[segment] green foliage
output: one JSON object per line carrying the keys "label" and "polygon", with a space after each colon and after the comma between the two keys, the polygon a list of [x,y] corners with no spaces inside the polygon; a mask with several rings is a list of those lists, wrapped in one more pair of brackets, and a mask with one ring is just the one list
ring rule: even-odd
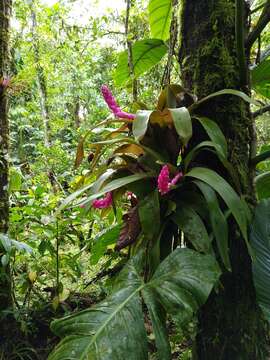
{"label": "green foliage", "polygon": [[179,326],[185,321],[204,303],[213,287],[217,281],[220,273],[216,264],[212,257],[199,254],[187,249],[177,249],[160,264],[150,281],[145,282],[140,275],[142,270],[143,258],[141,252],[129,262],[119,276],[115,290],[109,298],[86,311],[53,322],[52,327],[55,333],[64,338],[50,356],[49,360],[78,359],[83,359],[87,357],[93,359],[116,359],[129,357],[135,360],[148,358],[146,333],[144,328],[142,306],[139,294],[141,294],[149,310],[154,329],[158,352],[158,358],[163,360],[171,358],[170,346],[166,335],[164,312],[168,313]]}
{"label": "green foliage", "polygon": [[160,39],[165,41],[169,39],[170,32],[169,34],[172,12],[172,0],[150,0],[148,6],[149,16],[149,20],[152,38]]}
{"label": "green foliage", "polygon": [[269,225],[270,217],[270,199],[265,199],[260,202],[257,206],[255,210],[255,216],[252,224],[250,237],[253,250],[254,250],[255,256],[253,263],[253,277],[257,295],[257,299],[264,313],[267,320],[270,321],[270,293],[268,283],[269,285],[270,271],[269,273],[270,265],[269,249],[270,229]]}
{"label": "green foliage", "polygon": [[269,99],[270,97],[270,59],[266,59],[252,69],[251,73],[252,81],[252,85],[256,92],[257,92],[264,97],[265,97]]}
{"label": "green foliage", "polygon": [[[134,70],[134,74],[136,78],[143,74],[157,64],[163,57],[166,54],[167,48],[163,41],[158,39],[146,39],[135,42],[132,47],[133,62]],[[128,55],[126,50],[119,55],[118,63],[114,75],[114,79],[116,86],[124,86],[130,78],[130,71],[128,65]]]}

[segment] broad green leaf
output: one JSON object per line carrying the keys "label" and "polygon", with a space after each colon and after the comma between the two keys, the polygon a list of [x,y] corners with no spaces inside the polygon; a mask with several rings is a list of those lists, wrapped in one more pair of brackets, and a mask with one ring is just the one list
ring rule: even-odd
{"label": "broad green leaf", "polygon": [[[167,52],[167,48],[163,41],[159,39],[146,39],[135,42],[132,47],[132,51],[134,70],[134,74],[136,78],[144,73],[149,70],[159,62]],[[118,62],[116,70],[115,69],[114,80],[116,86],[123,86],[130,78],[130,73],[128,65],[128,57],[127,50],[119,54]]]}
{"label": "broad green leaf", "polygon": [[178,209],[177,209],[176,213],[172,216],[172,220],[176,223],[186,236],[188,241],[191,242],[195,249],[201,252],[209,253],[211,244],[207,231],[203,222],[199,215],[195,212],[192,206],[182,203]]}
{"label": "broad green leaf", "polygon": [[148,195],[144,199],[139,202],[139,213],[140,221],[144,235],[149,239],[151,239],[156,236],[159,232],[160,224],[160,211],[158,191],[157,190]]}
{"label": "broad green leaf", "polygon": [[151,321],[153,328],[154,335],[157,348],[158,359],[161,360],[167,359],[171,359],[171,349],[168,337],[167,330],[166,317],[166,313],[159,302],[154,292],[150,288],[150,292],[146,287],[143,291],[143,298],[146,305],[148,309]]}
{"label": "broad green leaf", "polygon": [[251,70],[251,80],[252,86],[256,92],[257,92],[265,97],[270,98],[270,60],[268,58],[261,62],[261,63]]}
{"label": "broad green leaf", "polygon": [[217,124],[217,123],[210,119],[206,117],[193,117],[198,120],[203,127],[209,137],[213,143],[217,144],[221,149],[224,158],[227,158],[227,152],[228,154],[227,147],[227,143],[226,139],[221,130]]}
{"label": "broad green leaf", "polygon": [[259,164],[260,162],[270,159],[270,150],[265,150],[267,151],[264,151],[259,154],[253,158],[252,159],[252,165],[255,166]]}
{"label": "broad green leaf", "polygon": [[246,210],[240,198],[231,186],[219,175],[214,171],[208,168],[196,167],[186,174],[186,176],[192,177],[200,180],[211,186],[220,196],[226,204],[233,215],[245,239],[248,247],[247,228],[247,216]]}
{"label": "broad green leaf", "polygon": [[218,96],[227,95],[233,95],[237,96],[241,98],[245,101],[251,104],[258,105],[256,106],[260,106],[260,104],[256,101],[251,98],[243,92],[237,90],[231,89],[224,89],[217,92],[213,93],[198,101],[189,107],[190,112],[195,109],[204,102],[209,100],[210,99]]}
{"label": "broad green leaf", "polygon": [[161,237],[160,228],[160,208],[158,191],[156,190],[146,196],[143,200],[139,201],[139,206],[138,208],[140,221],[144,238],[151,242],[149,245],[151,250],[149,253],[149,271],[151,275],[157,267],[160,262],[160,235]]}
{"label": "broad green leaf", "polygon": [[153,325],[159,360],[171,360],[171,354],[165,326],[164,310],[168,313],[177,324],[181,324],[192,316],[207,299],[213,287],[217,282],[220,275],[220,271],[213,257],[200,254],[189,249],[177,249],[161,263],[150,281],[145,283],[141,269],[144,262],[143,251],[130,260],[120,274],[114,292],[106,300],[93,306],[89,309],[53,322],[51,328],[57,335],[64,338],[50,355],[48,360],[117,360],[121,359],[142,360],[148,359],[147,338],[144,326],[144,319],[140,297],[141,293],[149,310]]}
{"label": "broad green leaf", "polygon": [[204,196],[209,210],[211,224],[216,241],[219,253],[222,260],[227,270],[231,270],[230,258],[229,257],[228,234],[228,225],[225,217],[223,213],[220,208],[217,197],[214,190],[206,184],[200,181],[194,181]]}
{"label": "broad green leaf", "polygon": [[255,179],[255,184],[257,195],[259,200],[267,198],[270,198],[270,171],[266,172],[256,176]]}
{"label": "broad green leaf", "polygon": [[169,109],[177,132],[184,146],[185,146],[189,143],[188,142],[192,135],[192,123],[189,111],[186,107],[180,107],[182,108],[170,109]]}
{"label": "broad green leaf", "polygon": [[144,136],[147,130],[149,119],[152,112],[153,111],[145,110],[140,110],[136,113],[136,117],[133,122],[132,126],[133,134],[135,138],[137,141],[141,140]]}
{"label": "broad green leaf", "polygon": [[258,302],[264,312],[266,318],[270,323],[270,285],[269,287],[270,279],[270,208],[270,199],[265,199],[260,202],[256,207],[254,220],[252,224],[250,237],[251,241],[251,245],[253,249],[255,254],[253,262],[253,274],[254,284],[256,289],[257,297]]}
{"label": "broad green leaf", "polygon": [[169,33],[171,20],[172,10],[172,0],[150,0],[148,5],[149,17],[150,28],[152,37],[157,39],[161,39],[165,41],[169,38]]}
{"label": "broad green leaf", "polygon": [[116,243],[119,237],[121,227],[122,226],[118,224],[113,226],[112,226],[105,230],[95,236],[94,243],[91,249],[91,254],[90,261],[91,265],[93,265],[97,264],[99,260],[104,254],[108,246]]}

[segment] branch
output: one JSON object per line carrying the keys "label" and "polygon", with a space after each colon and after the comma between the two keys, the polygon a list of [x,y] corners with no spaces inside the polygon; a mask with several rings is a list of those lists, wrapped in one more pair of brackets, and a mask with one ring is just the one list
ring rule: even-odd
{"label": "branch", "polygon": [[235,30],[236,44],[237,56],[239,64],[239,69],[240,83],[242,87],[246,86],[248,82],[248,78],[247,63],[245,51],[244,34],[244,27],[245,29],[244,20],[244,1],[242,0],[236,0],[235,24]]}
{"label": "branch", "polygon": [[253,113],[252,114],[253,118],[255,118],[267,112],[270,112],[270,104],[267,105],[258,110]]}
{"label": "branch", "polygon": [[246,48],[248,52],[250,50],[252,46],[258,38],[269,22],[270,20],[270,0],[267,0],[264,7],[262,12],[256,25],[252,31],[250,33],[246,41]]}
{"label": "branch", "polygon": [[127,47],[128,57],[128,65],[130,73],[131,79],[132,77],[133,91],[133,101],[136,102],[137,100],[138,93],[137,88],[137,82],[135,78],[135,74],[134,67],[132,49],[132,43],[129,38],[129,20],[131,4],[131,0],[127,0],[126,14],[125,23],[125,31]]}

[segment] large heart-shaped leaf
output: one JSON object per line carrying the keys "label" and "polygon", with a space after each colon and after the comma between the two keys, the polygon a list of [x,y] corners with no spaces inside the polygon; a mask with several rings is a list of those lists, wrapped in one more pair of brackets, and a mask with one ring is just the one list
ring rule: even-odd
{"label": "large heart-shaped leaf", "polygon": [[253,68],[251,72],[252,86],[255,90],[257,92],[265,97],[270,98],[270,60],[266,59],[254,68]]}
{"label": "large heart-shaped leaf", "polygon": [[270,199],[266,199],[261,201],[257,207],[256,207],[254,220],[252,224],[250,237],[251,241],[251,245],[254,250],[255,256],[253,262],[253,277],[257,295],[257,299],[268,321],[270,321],[270,251]]}
{"label": "large heart-shaped leaf", "polygon": [[148,308],[153,325],[159,360],[167,360],[171,359],[170,347],[166,330],[164,311],[171,315],[174,321],[179,324],[191,316],[206,300],[219,277],[220,271],[213,256],[200,254],[188,249],[175,249],[159,266],[149,282],[145,283],[141,272],[144,259],[143,252],[139,253],[135,258],[131,259],[122,271],[118,279],[115,290],[112,295],[102,302],[84,311],[53,322],[52,329],[57,335],[64,338],[49,357],[48,360],[117,360],[121,359],[142,360],[148,359],[147,344],[147,337],[144,327],[142,306],[140,298],[141,293]]}
{"label": "large heart-shaped leaf", "polygon": [[255,184],[257,195],[259,200],[267,198],[270,198],[270,171],[265,172],[255,177]]}
{"label": "large heart-shaped leaf", "polygon": [[172,0],[150,0],[148,5],[149,17],[150,28],[152,37],[157,39],[161,39],[165,41],[169,38],[169,33],[171,20],[172,8]]}
{"label": "large heart-shaped leaf", "polygon": [[[133,59],[134,73],[135,77],[139,77],[141,75],[145,72],[149,70],[158,63],[167,52],[167,48],[163,41],[159,39],[146,39],[135,42],[132,47],[132,55]],[[128,57],[127,50],[119,54],[118,62],[116,70],[115,69],[114,79],[116,86],[121,86],[125,84],[130,78],[130,73],[128,65]]]}

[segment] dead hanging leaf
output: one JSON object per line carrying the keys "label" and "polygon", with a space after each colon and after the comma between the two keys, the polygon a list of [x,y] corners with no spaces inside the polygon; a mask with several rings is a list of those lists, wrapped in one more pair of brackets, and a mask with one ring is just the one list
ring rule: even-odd
{"label": "dead hanging leaf", "polygon": [[144,154],[144,150],[138,145],[134,144],[125,144],[121,146],[114,151],[114,154],[131,154],[139,157],[140,156]]}
{"label": "dead hanging leaf", "polygon": [[150,123],[153,124],[157,124],[161,127],[173,127],[173,121],[170,113],[168,109],[167,108],[162,111],[159,110],[153,111],[151,115],[150,116]]}
{"label": "dead hanging leaf", "polygon": [[159,97],[157,107],[158,110],[162,111],[166,108],[176,108],[185,106],[189,106],[196,101],[196,98],[190,93],[185,89],[182,86],[174,84],[170,84],[163,89]]}
{"label": "dead hanging leaf", "polygon": [[84,141],[85,139],[83,138],[79,141],[76,154],[75,164],[75,168],[78,168],[82,161],[84,157]]}
{"label": "dead hanging leaf", "polygon": [[124,248],[134,243],[137,239],[141,231],[141,226],[139,218],[138,206],[135,206],[130,209],[123,217],[124,222],[121,231],[120,230],[120,235],[115,248],[116,251],[119,251]]}

